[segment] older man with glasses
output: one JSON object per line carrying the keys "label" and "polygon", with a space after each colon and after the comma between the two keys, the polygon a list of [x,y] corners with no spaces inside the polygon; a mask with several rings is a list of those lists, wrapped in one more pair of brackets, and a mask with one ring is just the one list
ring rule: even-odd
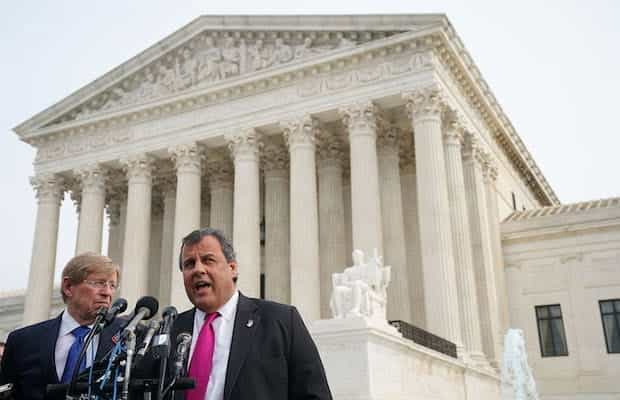
{"label": "older man with glasses", "polygon": [[119,266],[107,257],[93,253],[85,253],[73,257],[67,264],[62,272],[61,294],[66,307],[62,313],[55,318],[19,329],[9,334],[1,365],[0,384],[13,383],[15,392],[15,397],[19,399],[44,399],[46,384],[68,383],[75,369],[83,370],[102,357],[110,350],[113,344],[112,337],[120,329],[121,321],[116,320],[94,338],[86,352],[86,358],[77,366],[79,351],[85,338],[92,328],[99,309],[110,307],[113,295],[119,286],[120,272]]}

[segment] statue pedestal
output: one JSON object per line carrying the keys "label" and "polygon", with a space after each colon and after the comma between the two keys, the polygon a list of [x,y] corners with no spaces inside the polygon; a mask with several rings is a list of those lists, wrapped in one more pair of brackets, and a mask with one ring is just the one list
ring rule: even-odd
{"label": "statue pedestal", "polygon": [[422,346],[403,338],[397,330],[384,321],[360,317],[338,319],[318,320],[311,324],[310,329],[323,361],[334,400],[400,400],[423,399],[468,400],[500,399],[500,380],[497,373],[467,365],[461,361]]}

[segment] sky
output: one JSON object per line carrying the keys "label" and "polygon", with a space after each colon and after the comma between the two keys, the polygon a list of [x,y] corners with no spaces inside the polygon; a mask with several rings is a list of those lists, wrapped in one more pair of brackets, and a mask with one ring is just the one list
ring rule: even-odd
{"label": "sky", "polygon": [[[277,0],[178,1],[148,0],[111,0],[103,1],[63,0],[47,1],[21,0],[17,2],[3,1],[0,5],[0,55],[0,180],[3,193],[0,197],[0,270],[0,291],[25,288],[27,284],[36,214],[36,200],[28,178],[33,175],[34,149],[18,139],[12,128],[82,87],[202,14],[371,14],[398,13],[445,13],[448,17],[510,120],[562,203],[620,196],[619,162],[620,132],[616,118],[620,110],[620,31],[616,22],[620,20],[620,0],[477,1],[420,0],[355,0],[296,2]],[[56,275],[74,253],[77,219],[73,204],[67,196],[61,208]]]}

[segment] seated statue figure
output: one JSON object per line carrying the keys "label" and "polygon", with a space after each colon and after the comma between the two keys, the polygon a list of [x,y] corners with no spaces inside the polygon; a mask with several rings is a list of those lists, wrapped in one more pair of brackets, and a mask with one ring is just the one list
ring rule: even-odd
{"label": "seated statue figure", "polygon": [[354,250],[353,255],[354,265],[345,269],[342,273],[334,273],[332,277],[333,289],[330,301],[330,307],[334,318],[342,318],[362,316],[373,318],[386,319],[387,287],[390,281],[391,266],[383,266],[383,261],[375,248],[375,254],[366,264],[364,260],[364,253],[360,250]]}

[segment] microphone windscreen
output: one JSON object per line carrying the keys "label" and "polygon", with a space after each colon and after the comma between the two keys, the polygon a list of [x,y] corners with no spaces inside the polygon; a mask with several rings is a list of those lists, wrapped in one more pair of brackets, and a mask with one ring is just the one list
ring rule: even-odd
{"label": "microphone windscreen", "polygon": [[118,309],[118,314],[120,314],[126,311],[128,304],[126,299],[122,298],[119,298],[113,302],[112,307]]}
{"label": "microphone windscreen", "polygon": [[167,306],[162,312],[162,317],[165,318],[170,317],[168,316],[175,317],[178,313],[177,309],[173,306]]}
{"label": "microphone windscreen", "polygon": [[144,319],[149,319],[157,313],[159,305],[157,299],[151,296],[144,296],[137,301],[136,306],[136,312],[142,308],[146,308],[149,312],[148,316],[147,314]]}

